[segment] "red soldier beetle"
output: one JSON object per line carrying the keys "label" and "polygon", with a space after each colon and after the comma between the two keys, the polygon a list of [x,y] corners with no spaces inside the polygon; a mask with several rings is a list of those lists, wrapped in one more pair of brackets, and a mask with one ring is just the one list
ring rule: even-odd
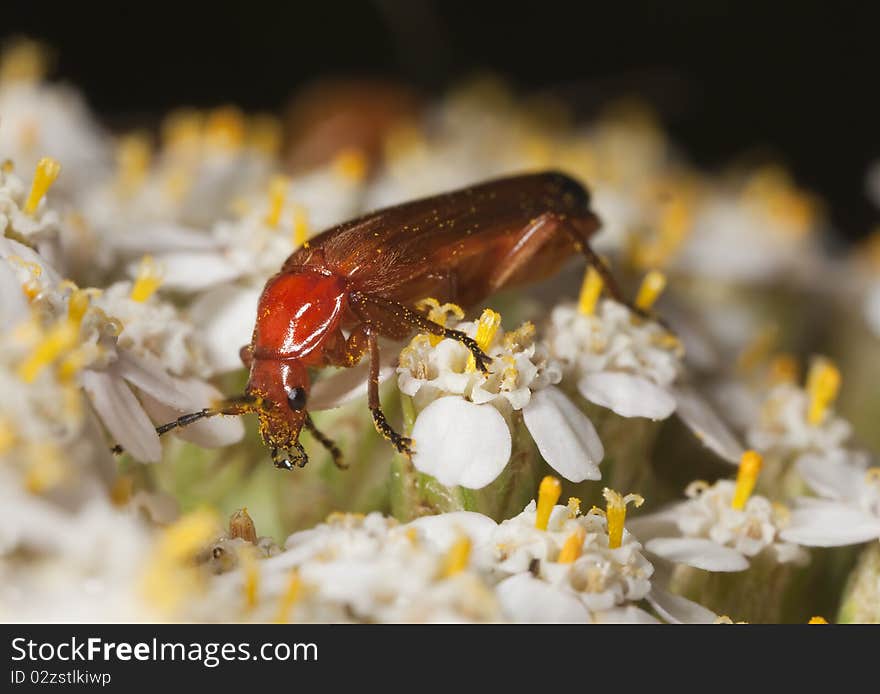
{"label": "red soldier beetle", "polygon": [[473,353],[477,366],[486,373],[491,360],[466,334],[437,324],[413,307],[427,296],[469,308],[501,289],[538,281],[553,275],[573,253],[582,253],[601,275],[610,294],[639,315],[645,314],[624,300],[604,262],[590,249],[589,240],[601,224],[590,208],[590,195],[582,185],[562,173],[546,172],[504,178],[369,213],[323,232],[293,253],[277,274],[268,280],[259,301],[252,342],[241,349],[242,361],[251,373],[244,394],[156,428],[158,435],[213,415],[258,414],[261,435],[277,467],[304,466],[309,459],[298,437],[304,426],[331,453],[336,464],[343,467],[340,449],[314,426],[307,407],[310,384],[308,369],[355,366],[365,355],[369,358],[368,402],[377,430],[403,454],[412,455],[412,441],[398,434],[388,423],[379,403],[379,336],[402,341],[415,330],[460,341]]}

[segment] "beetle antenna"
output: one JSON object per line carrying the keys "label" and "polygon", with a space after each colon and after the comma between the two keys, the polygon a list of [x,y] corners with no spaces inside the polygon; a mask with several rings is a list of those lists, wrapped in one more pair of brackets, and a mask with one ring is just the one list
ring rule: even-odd
{"label": "beetle antenna", "polygon": [[[156,427],[156,434],[161,436],[172,430],[184,427],[201,420],[219,415],[239,415],[253,411],[259,407],[259,399],[249,395],[236,396],[222,401],[216,406],[185,414],[172,421]],[[125,451],[121,445],[117,444],[110,448],[111,454],[120,455]]]}

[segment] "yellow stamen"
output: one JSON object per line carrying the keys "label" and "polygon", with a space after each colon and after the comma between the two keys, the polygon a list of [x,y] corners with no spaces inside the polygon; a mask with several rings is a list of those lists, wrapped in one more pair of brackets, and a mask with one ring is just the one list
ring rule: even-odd
{"label": "yellow stamen", "polygon": [[64,479],[67,471],[62,463],[65,459],[55,445],[50,443],[32,444],[28,453],[29,461],[24,481],[27,491],[33,494],[40,494],[55,486]]}
{"label": "yellow stamen", "polygon": [[293,217],[293,242],[295,247],[308,247],[308,239],[311,232],[309,224],[307,209],[303,206],[298,204],[294,206]]}
{"label": "yellow stamen", "polygon": [[0,82],[12,82],[16,81],[29,82],[38,82],[45,76],[50,60],[50,53],[43,44],[29,39],[19,39],[6,48],[0,56]]}
{"label": "yellow stamen", "polygon": [[779,223],[782,230],[797,238],[809,232],[820,212],[821,205],[816,197],[797,189],[786,171],[778,167],[767,167],[754,174],[745,187],[743,195],[746,200],[762,208],[766,214]]}
{"label": "yellow stamen", "polygon": [[651,309],[665,289],[667,282],[666,276],[661,271],[653,270],[648,273],[644,278],[641,284],[634,304],[639,308],[646,311]]}
{"label": "yellow stamen", "polygon": [[769,368],[769,378],[771,382],[775,384],[786,383],[796,383],[799,379],[800,368],[798,360],[794,355],[788,354],[781,354],[776,356],[771,360]]}
{"label": "yellow stamen", "polygon": [[9,174],[13,173],[15,169],[14,162],[10,159],[4,159],[0,165],[0,171],[4,174]]}
{"label": "yellow stamen", "polygon": [[366,176],[368,164],[367,159],[364,153],[357,149],[344,149],[337,154],[334,159],[333,165],[336,172],[340,177],[356,183],[363,181]]}
{"label": "yellow stamen", "polygon": [[303,591],[302,582],[297,571],[293,570],[284,593],[280,601],[279,608],[275,621],[278,623],[288,623],[290,620],[290,614],[296,604],[299,600]]}
{"label": "yellow stamen", "polygon": [[192,177],[185,167],[179,166],[174,166],[164,178],[164,186],[168,196],[170,197],[172,201],[179,202],[187,195],[192,185]]}
{"label": "yellow stamen", "polygon": [[58,161],[50,157],[44,157],[39,161],[37,165],[29,194],[24,206],[24,210],[26,214],[31,215],[35,213],[40,202],[58,177],[61,171],[61,166]]}
{"label": "yellow stamen", "polygon": [[825,618],[821,616],[813,616],[808,622],[808,624],[829,624]]}
{"label": "yellow stamen", "polygon": [[810,367],[807,379],[806,389],[809,396],[809,405],[807,417],[809,423],[814,426],[820,424],[825,417],[827,411],[836,398],[840,387],[841,379],[840,372],[831,360],[820,356],[814,360]]}
{"label": "yellow stamen", "polygon": [[779,341],[779,327],[773,323],[763,327],[752,339],[739,355],[737,359],[737,366],[741,373],[752,373],[760,364],[765,363],[776,347]]}
{"label": "yellow stamen", "polygon": [[875,466],[867,469],[865,476],[865,480],[866,484],[880,486],[880,466]]}
{"label": "yellow stamen", "polygon": [[148,598],[155,602],[160,608],[172,610],[200,585],[200,575],[194,564],[194,559],[197,554],[216,534],[219,523],[214,513],[204,509],[191,512],[184,516],[163,531],[143,581],[143,589]]}
{"label": "yellow stamen", "polygon": [[142,133],[123,136],[118,143],[116,155],[119,172],[119,188],[125,194],[129,194],[136,190],[146,176],[149,169],[152,152],[148,136]]}
{"label": "yellow stamen", "polygon": [[137,275],[130,292],[130,298],[135,301],[142,303],[146,301],[157,291],[161,284],[162,280],[162,274],[161,269],[155,262],[152,256],[146,254],[140,262]]}
{"label": "yellow stamen", "polygon": [[536,332],[535,325],[530,321],[524,321],[517,329],[505,333],[504,338],[504,344],[507,349],[514,351],[523,349],[533,343]]}
{"label": "yellow stamen", "polygon": [[36,346],[28,358],[20,364],[17,372],[20,378],[27,383],[32,383],[43,368],[53,363],[76,344],[79,336],[79,325],[69,320],[62,320],[46,332],[42,339]]}
{"label": "yellow stamen", "polygon": [[733,498],[731,502],[731,507],[737,510],[742,510],[753,492],[757,478],[761,470],[763,463],[763,459],[761,455],[752,449],[742,454],[739,466]]}
{"label": "yellow stamen", "polygon": [[260,579],[260,571],[255,556],[255,552],[253,547],[245,547],[240,555],[242,560],[244,577],[243,590],[246,608],[251,609],[257,605]]}
{"label": "yellow stamen", "polygon": [[455,575],[463,571],[469,563],[471,550],[471,540],[464,536],[456,540],[447,552],[444,562],[442,573],[442,577],[447,578]]}
{"label": "yellow stamen", "polygon": [[257,115],[252,118],[249,125],[248,134],[248,142],[251,147],[260,152],[269,156],[275,156],[278,152],[280,148],[282,133],[281,125],[276,117],[268,115]]}
{"label": "yellow stamen", "polygon": [[630,503],[639,508],[644,502],[644,498],[638,494],[631,493],[624,496],[617,492],[608,488],[603,488],[603,495],[606,501],[606,518],[609,540],[608,548],[615,549],[621,547],[626,516],[626,506]]}
{"label": "yellow stamen", "polygon": [[132,497],[134,486],[134,480],[132,476],[128,475],[120,475],[112,484],[109,494],[111,502],[116,506],[121,507],[128,504]]}
{"label": "yellow stamen", "polygon": [[14,445],[16,441],[16,431],[12,424],[5,418],[0,418],[0,455],[1,455],[11,449]]}
{"label": "yellow stamen", "polygon": [[589,266],[584,276],[579,296],[578,305],[579,310],[582,315],[593,315],[602,291],[603,285],[602,277],[594,267]]}
{"label": "yellow stamen", "polygon": [[31,301],[43,290],[39,280],[42,274],[42,267],[37,263],[25,260],[17,255],[12,255],[7,258],[10,262],[23,268],[30,274],[30,279],[22,284],[22,290]]}
{"label": "yellow stamen", "polygon": [[[494,340],[501,324],[501,315],[491,309],[485,308],[478,322],[476,331],[475,340],[482,351],[486,352]],[[468,371],[474,371],[476,368],[476,363],[472,353],[469,357],[467,367]]]}
{"label": "yellow stamen", "polygon": [[287,193],[288,179],[282,176],[276,176],[271,181],[269,187],[269,210],[266,217],[266,224],[273,228],[277,228],[280,220]]}
{"label": "yellow stamen", "polygon": [[557,559],[557,563],[573,563],[581,554],[586,531],[583,527],[578,527],[566,540]]}
{"label": "yellow stamen", "polygon": [[548,526],[549,520],[553,509],[561,493],[561,484],[559,480],[552,476],[545,476],[540,483],[536,514],[535,527],[540,530],[546,530]]}
{"label": "yellow stamen", "polygon": [[[441,305],[437,299],[429,297],[420,301],[416,304],[416,308],[422,311],[427,311],[427,316],[429,320],[442,326],[446,327],[449,314],[452,315],[458,320],[462,320],[464,316],[464,311],[456,304],[448,303]],[[442,335],[428,335],[427,337],[431,346],[435,346],[444,339]]]}
{"label": "yellow stamen", "polygon": [[233,106],[224,106],[216,109],[209,113],[205,125],[204,136],[207,144],[218,148],[233,149],[240,147],[244,140],[246,130],[244,117],[241,111]]}
{"label": "yellow stamen", "polygon": [[570,518],[575,518],[580,515],[581,499],[576,497],[569,497],[567,506]]}

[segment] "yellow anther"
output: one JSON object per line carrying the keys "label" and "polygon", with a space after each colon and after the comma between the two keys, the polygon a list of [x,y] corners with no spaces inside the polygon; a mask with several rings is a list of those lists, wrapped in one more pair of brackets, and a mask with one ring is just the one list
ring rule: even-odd
{"label": "yellow anther", "polygon": [[737,359],[737,367],[743,373],[751,373],[761,364],[766,362],[776,347],[779,341],[779,327],[775,324],[770,324],[761,328],[739,355]]}
{"label": "yellow anther", "polygon": [[666,276],[661,271],[653,270],[648,273],[644,278],[641,284],[634,304],[639,308],[646,311],[651,309],[665,289],[667,282]]}
{"label": "yellow anther", "polygon": [[148,598],[164,609],[173,609],[200,585],[200,575],[196,569],[194,560],[199,551],[215,537],[219,526],[218,519],[214,513],[204,509],[194,511],[182,517],[163,531],[143,579],[143,589]]}
{"label": "yellow anther", "polygon": [[644,504],[644,498],[638,494],[631,493],[624,496],[617,492],[608,488],[603,488],[603,495],[606,501],[606,518],[610,549],[615,549],[621,547],[626,516],[626,506],[632,502],[636,508]]}
{"label": "yellow anther", "polygon": [[737,475],[736,484],[731,504],[732,509],[741,510],[744,508],[754,489],[759,474],[763,464],[763,459],[761,455],[752,449],[742,454]]}
{"label": "yellow anther", "polygon": [[549,520],[553,509],[561,493],[561,485],[560,480],[552,476],[545,476],[540,483],[539,488],[537,507],[536,514],[535,527],[540,530],[546,530],[548,526]]}
{"label": "yellow anther", "polygon": [[[501,315],[491,309],[486,308],[479,319],[476,328],[475,340],[480,349],[486,352],[493,342],[501,324]],[[470,355],[468,360],[467,369],[473,372],[476,368],[476,363],[473,355]]]}
{"label": "yellow anther", "polygon": [[33,444],[28,452],[29,462],[25,476],[24,482],[26,490],[33,494],[40,494],[55,486],[65,478],[67,471],[61,461],[65,459],[54,444],[48,443],[40,444]]}
{"label": "yellow anther", "polygon": [[265,221],[267,225],[276,229],[280,221],[282,211],[285,203],[289,181],[285,176],[276,176],[270,181],[268,194],[269,200],[269,209]]}
{"label": "yellow anther", "polygon": [[357,149],[344,149],[335,156],[333,164],[335,172],[341,177],[350,181],[357,183],[363,181],[366,176],[368,167],[368,162],[364,153]]}
{"label": "yellow anther", "polygon": [[121,507],[127,505],[130,501],[132,497],[134,488],[134,478],[130,475],[120,475],[113,483],[110,489],[109,494],[111,502],[116,506]]}
{"label": "yellow anther", "polygon": [[42,274],[42,268],[38,263],[26,260],[17,255],[12,255],[7,258],[13,264],[23,268],[30,274],[30,279],[22,284],[22,290],[31,301],[43,290],[39,280]]}
{"label": "yellow anther", "polygon": [[808,624],[829,624],[825,618],[821,616],[813,616],[808,622]]}
{"label": "yellow anther", "polygon": [[1,455],[9,450],[15,445],[16,439],[16,431],[12,424],[5,418],[0,418],[0,455]]}
{"label": "yellow anther", "polygon": [[793,184],[789,175],[780,167],[768,167],[755,173],[746,185],[743,194],[745,199],[763,208],[766,214],[779,223],[782,230],[796,237],[801,237],[810,231],[820,211],[820,204],[815,197],[798,190]]}
{"label": "yellow anther", "polygon": [[10,159],[4,159],[0,165],[0,171],[4,174],[9,174],[13,173],[15,169],[14,162]]}
{"label": "yellow anther", "polygon": [[561,550],[557,559],[557,563],[572,563],[581,555],[584,539],[586,535],[586,530],[582,527],[578,527],[566,540]]}
{"label": "yellow anther", "polygon": [[515,330],[505,333],[504,338],[504,344],[507,349],[514,351],[522,349],[532,344],[536,333],[535,325],[530,321],[526,321]]}
{"label": "yellow anther", "polygon": [[469,563],[471,550],[471,542],[468,537],[462,536],[455,541],[449,549],[445,557],[442,573],[442,577],[447,578],[455,575],[463,571]]}
{"label": "yellow anther", "polygon": [[169,149],[195,149],[199,144],[204,126],[204,116],[196,110],[184,109],[170,113],[164,120],[161,127],[161,135],[163,146]]}
{"label": "yellow anther", "polygon": [[50,157],[44,157],[39,161],[37,165],[29,194],[24,206],[25,213],[32,216],[36,211],[39,204],[49,189],[58,177],[61,171],[61,166],[58,161]]}
{"label": "yellow anther", "polygon": [[[429,297],[418,302],[415,306],[422,311],[427,311],[427,316],[429,320],[442,326],[446,327],[449,315],[454,316],[456,320],[461,321],[464,317],[464,312],[462,308],[456,304],[452,303],[446,303],[441,305],[437,299]],[[427,335],[430,345],[435,347],[443,339],[443,335]]]}
{"label": "yellow anther", "polygon": [[243,548],[240,554],[243,572],[243,589],[245,605],[246,609],[251,609],[257,605],[258,601],[260,578],[260,571],[255,556],[255,548],[248,546]]}
{"label": "yellow anther", "polygon": [[880,467],[875,466],[867,469],[864,477],[866,484],[880,486]]}
{"label": "yellow anther", "polygon": [[269,156],[275,156],[278,152],[280,148],[282,133],[281,125],[276,117],[268,115],[256,115],[250,121],[248,131],[248,143],[252,148]]}
{"label": "yellow anther", "polygon": [[81,323],[89,307],[91,298],[93,294],[89,289],[79,289],[74,286],[68,299],[68,319],[78,327]]}
{"label": "yellow anther", "polygon": [[582,315],[594,315],[603,287],[603,281],[601,275],[594,267],[589,266],[584,276],[579,296],[578,305],[579,310]]}
{"label": "yellow anther", "polygon": [[769,368],[769,378],[772,384],[787,383],[796,383],[799,379],[800,368],[798,360],[794,355],[788,354],[781,354],[776,356],[771,360]]}
{"label": "yellow anther", "polygon": [[577,497],[569,497],[567,506],[570,518],[575,518],[580,515],[581,499]]}
{"label": "yellow anther", "polygon": [[43,44],[29,39],[20,39],[5,48],[0,56],[0,82],[12,82],[16,81],[31,82],[38,82],[45,76],[50,60],[50,53]]}
{"label": "yellow anther", "polygon": [[818,357],[811,364],[807,378],[806,390],[809,396],[809,406],[807,416],[808,421],[811,425],[815,426],[821,423],[825,417],[827,411],[836,398],[840,387],[841,379],[840,372],[831,360],[823,357]]}
{"label": "yellow anther", "polygon": [[69,352],[59,361],[57,369],[57,375],[60,382],[69,382],[91,361],[90,357],[93,352],[83,347],[79,347]]}
{"label": "yellow anther", "polygon": [[142,133],[137,133],[122,137],[118,144],[116,154],[119,177],[119,188],[125,194],[130,194],[142,183],[149,170],[152,153],[150,142],[148,136]]}
{"label": "yellow anther", "polygon": [[301,597],[303,590],[303,586],[298,571],[294,570],[291,575],[280,601],[277,615],[275,621],[278,623],[289,623],[291,612]]}
{"label": "yellow anther", "polygon": [[76,345],[79,335],[79,326],[71,320],[61,320],[47,332],[33,350],[28,358],[20,364],[17,373],[22,380],[31,384],[36,378],[43,368],[53,363],[60,357]]}
{"label": "yellow anther", "polygon": [[220,148],[235,149],[242,145],[246,133],[245,120],[241,110],[233,106],[224,106],[210,112],[206,120],[204,134],[206,144]]}
{"label": "yellow anther", "polygon": [[162,280],[162,272],[159,266],[150,255],[145,255],[142,259],[139,265],[137,275],[130,292],[130,298],[137,302],[145,302],[157,291],[161,284]]}
{"label": "yellow anther", "polygon": [[298,204],[294,206],[293,215],[293,243],[295,247],[308,247],[308,240],[311,232],[308,217],[308,212],[304,206]]}

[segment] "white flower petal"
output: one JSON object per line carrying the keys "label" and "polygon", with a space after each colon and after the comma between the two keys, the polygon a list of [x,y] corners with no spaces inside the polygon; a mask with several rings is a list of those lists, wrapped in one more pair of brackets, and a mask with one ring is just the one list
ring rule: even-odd
{"label": "white flower petal", "polygon": [[244,287],[236,285],[229,285],[214,288],[200,296],[193,304],[189,313],[194,324],[198,326],[205,348],[207,360],[219,372],[226,372],[243,368],[240,356],[241,347],[250,343],[255,325],[257,305],[262,289],[255,287]]}
{"label": "white flower petal", "polygon": [[128,350],[118,350],[118,359],[108,370],[119,376],[160,402],[178,410],[187,411],[191,402],[191,398],[179,388],[178,382],[168,374],[158,359],[144,354],[136,355]]}
{"label": "white flower petal", "polygon": [[82,384],[101,420],[116,442],[123,446],[127,452],[137,459],[144,462],[157,462],[161,457],[161,445],[152,423],[137,399],[123,380],[108,373],[99,371],[85,370],[80,375]]}
{"label": "white flower petal", "polygon": [[[183,409],[177,409],[159,401],[144,392],[141,396],[142,404],[154,422],[163,423],[172,421],[184,414],[201,410],[222,398],[222,394],[214,387],[198,379],[175,379],[178,388],[187,395],[187,406]],[[211,418],[198,421],[185,427],[174,430],[174,434],[182,439],[204,447],[220,447],[230,445],[240,440],[244,435],[244,426],[239,416],[216,416]]]}
{"label": "white flower petal", "polygon": [[665,389],[643,378],[623,372],[593,372],[583,376],[578,383],[579,392],[589,401],[612,410],[623,417],[643,417],[655,420],[665,419],[675,410],[676,402],[672,395]]}
{"label": "white flower petal", "polygon": [[643,543],[653,538],[667,536],[677,533],[679,528],[678,520],[682,508],[687,502],[674,504],[655,512],[626,519],[626,529],[638,538]]}
{"label": "white flower petal", "polygon": [[649,541],[644,545],[646,550],[670,561],[681,563],[700,569],[716,572],[733,572],[745,570],[749,567],[749,563],[745,557],[737,551],[703,538],[656,538]]}
{"label": "white flower petal", "polygon": [[589,611],[574,595],[563,592],[557,588],[526,573],[509,577],[496,586],[496,593],[503,612],[512,621],[522,623],[591,623]]}
{"label": "white flower petal", "polygon": [[796,468],[808,485],[816,492],[822,496],[837,500],[858,499],[864,484],[865,469],[837,460],[832,460],[827,457],[816,454],[805,454],[796,461]]}
{"label": "white flower petal", "polygon": [[715,613],[699,604],[686,598],[674,594],[654,584],[646,599],[658,614],[667,622],[673,624],[713,624],[718,617]]}
{"label": "white flower petal", "polygon": [[478,546],[489,540],[491,535],[497,527],[497,523],[487,516],[475,512],[461,511],[421,517],[410,522],[404,527],[415,527],[423,537],[440,551],[444,551],[457,541],[462,534],[466,535],[471,541],[473,546]]}
{"label": "white flower petal", "polygon": [[0,302],[0,326],[8,333],[14,326],[28,317],[29,313],[27,300],[22,290],[21,284],[16,274],[6,262],[1,262],[0,267]]}
{"label": "white flower petal", "polygon": [[523,410],[524,421],[542,456],[553,469],[571,482],[601,479],[599,465],[604,455],[604,448],[592,423],[569,399],[564,393],[553,385],[532,393],[530,401]]}
{"label": "white flower petal", "polygon": [[438,399],[427,406],[417,417],[412,434],[415,445],[413,463],[419,471],[433,476],[442,484],[449,486],[460,485],[467,488],[480,489],[495,480],[507,464],[511,455],[512,445],[509,428],[501,414],[492,405],[477,405],[456,396],[451,396]]}
{"label": "white flower petal", "polygon": [[183,251],[217,251],[219,244],[215,238],[205,232],[185,226],[171,223],[150,223],[126,229],[126,233],[115,236],[113,241],[115,248],[132,253],[150,253],[157,254],[166,253],[170,254]]}
{"label": "white flower petal", "polygon": [[157,259],[163,270],[163,286],[167,288],[185,291],[197,291],[227,282],[231,282],[241,276],[241,270],[223,256],[215,252],[183,251],[175,253],[159,255]]}
{"label": "white flower petal", "polygon": [[[312,386],[308,400],[308,409],[313,410],[323,410],[336,408],[360,397],[366,396],[369,376],[369,360],[364,360],[357,365],[321,379]],[[383,383],[396,374],[395,366],[386,365],[379,368],[379,383]]]}
{"label": "white flower petal", "polygon": [[738,465],[745,449],[707,401],[690,387],[680,386],[671,389],[676,401],[676,413],[693,433],[701,440],[704,445],[728,462]]}
{"label": "white flower petal", "polygon": [[786,541],[808,546],[829,547],[857,544],[880,538],[880,518],[854,507],[835,502],[813,503],[806,507],[795,509],[791,514],[788,526],[781,533],[781,538]]}

